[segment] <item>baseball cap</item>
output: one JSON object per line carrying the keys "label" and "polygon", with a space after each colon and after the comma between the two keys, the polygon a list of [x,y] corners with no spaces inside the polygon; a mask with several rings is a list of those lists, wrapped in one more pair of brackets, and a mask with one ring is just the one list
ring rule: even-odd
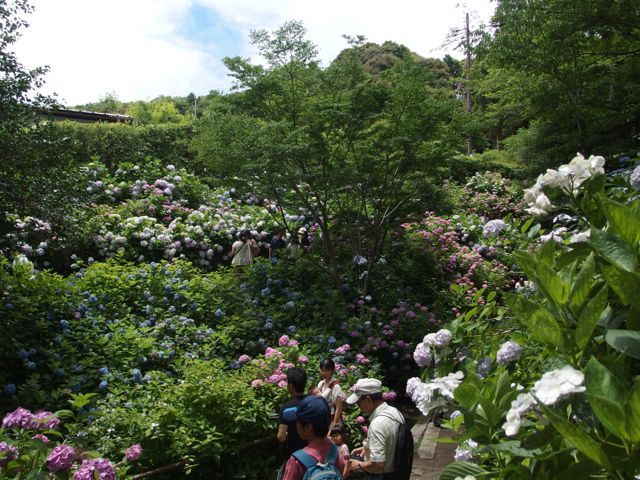
{"label": "baseball cap", "polygon": [[373,378],[365,378],[357,381],[352,390],[353,393],[347,398],[346,402],[349,404],[355,404],[361,397],[369,395],[377,394],[382,392],[382,385],[381,381]]}
{"label": "baseball cap", "polygon": [[282,413],[284,420],[288,422],[299,420],[306,423],[314,425],[329,425],[331,412],[329,405],[323,397],[313,395],[309,395],[300,401],[297,406],[285,409]]}

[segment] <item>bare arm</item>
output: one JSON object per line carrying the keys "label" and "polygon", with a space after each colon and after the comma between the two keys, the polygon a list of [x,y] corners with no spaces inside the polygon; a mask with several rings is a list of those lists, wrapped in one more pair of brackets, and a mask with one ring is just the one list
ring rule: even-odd
{"label": "bare arm", "polygon": [[340,423],[342,418],[343,404],[343,398],[341,397],[337,397],[335,403],[335,412],[333,420],[334,425],[336,425]]}
{"label": "bare arm", "polygon": [[350,470],[354,472],[363,471],[368,473],[377,474],[384,472],[384,462],[361,461],[352,459],[350,462]]}
{"label": "bare arm", "polygon": [[287,435],[288,426],[285,424],[279,424],[279,426],[277,434],[277,439],[280,443],[284,443],[286,439]]}

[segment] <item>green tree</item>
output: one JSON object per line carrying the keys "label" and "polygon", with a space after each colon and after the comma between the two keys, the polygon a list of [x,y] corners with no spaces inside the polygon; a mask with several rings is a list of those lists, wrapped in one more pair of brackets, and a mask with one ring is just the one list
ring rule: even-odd
{"label": "green tree", "polygon": [[277,202],[285,226],[284,211],[304,206],[319,226],[318,247],[336,288],[341,291],[343,274],[349,267],[354,256],[366,258],[367,273],[363,274],[362,292],[369,288],[368,279],[387,244],[389,233],[414,200],[421,196],[423,174],[434,171],[440,160],[460,151],[461,137],[446,126],[456,117],[458,103],[430,85],[433,76],[410,57],[376,77],[362,69],[359,46],[324,70],[317,65],[315,45],[304,39],[304,28],[299,22],[289,22],[274,33],[254,32],[251,37],[267,61],[267,67],[257,66],[237,57],[224,62],[237,80],[237,93],[228,97],[230,108],[212,111],[202,120],[194,144],[200,160],[222,175],[253,179],[245,187]]}
{"label": "green tree", "polygon": [[577,151],[611,153],[632,146],[632,137],[640,127],[640,55],[640,4],[632,0],[589,0],[585,1],[547,0],[500,0],[493,19],[496,31],[486,47],[486,75],[479,90],[495,105],[488,114],[500,123],[512,117],[511,127],[526,126],[529,121],[536,120],[536,127],[545,140],[541,144],[547,160],[561,159]]}

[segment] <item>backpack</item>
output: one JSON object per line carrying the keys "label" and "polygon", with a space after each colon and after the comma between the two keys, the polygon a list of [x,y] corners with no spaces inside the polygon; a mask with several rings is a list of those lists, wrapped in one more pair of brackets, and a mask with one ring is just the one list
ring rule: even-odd
{"label": "backpack", "polygon": [[336,463],[339,451],[336,445],[332,444],[328,454],[324,462],[317,461],[310,455],[301,449],[293,453],[293,455],[306,469],[303,480],[343,480],[343,477],[336,467]]}
{"label": "backpack", "polygon": [[414,440],[411,431],[405,422],[401,422],[392,416],[381,413],[380,415],[391,419],[399,424],[398,435],[396,443],[396,447],[394,453],[394,478],[397,480],[409,480],[411,476],[414,452]]}

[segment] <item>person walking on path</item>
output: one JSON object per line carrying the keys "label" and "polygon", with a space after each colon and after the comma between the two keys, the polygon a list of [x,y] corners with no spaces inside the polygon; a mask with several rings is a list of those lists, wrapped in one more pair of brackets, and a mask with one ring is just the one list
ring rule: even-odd
{"label": "person walking on path", "polygon": [[241,271],[247,266],[253,265],[253,260],[256,249],[258,249],[257,243],[251,238],[249,232],[243,231],[238,234],[238,240],[233,243],[231,251],[232,260],[231,264],[240,271]]}
{"label": "person walking on path", "polygon": [[315,393],[320,396],[324,397],[327,401],[331,408],[332,420],[332,427],[338,425],[342,425],[342,419],[343,403],[346,397],[342,390],[338,381],[335,377],[336,366],[334,361],[330,358],[324,358],[320,363],[320,375],[322,379],[318,384]]}
{"label": "person walking on path", "polygon": [[307,375],[304,369],[297,367],[293,367],[286,370],[287,384],[287,390],[291,397],[280,408],[278,422],[277,438],[280,448],[280,455],[281,467],[277,478],[281,479],[284,472],[285,465],[293,452],[303,448],[307,445],[307,441],[301,438],[297,431],[295,420],[285,420],[284,415],[289,414],[290,410],[296,410],[301,400],[305,398],[305,389],[307,381]]}
{"label": "person walking on path", "polygon": [[[296,410],[290,409],[285,413],[284,418],[289,421],[296,420],[296,428],[300,437],[308,441],[308,445],[302,449],[294,452],[286,463],[283,480],[302,480],[307,470],[321,468],[324,474],[329,475],[329,469],[332,476],[327,478],[341,479],[345,464],[337,446],[328,438],[330,419],[330,407],[324,398],[318,396],[310,395],[299,402]],[[326,465],[319,466],[319,461]]]}
{"label": "person walking on path", "polygon": [[276,234],[272,239],[270,243],[269,250],[269,258],[273,258],[276,254],[276,251],[282,249],[286,249],[287,244],[284,238],[284,234],[285,232],[283,228],[279,228],[276,233]]}
{"label": "person walking on path", "polygon": [[[394,458],[401,424],[405,423],[404,417],[396,408],[389,405],[382,399],[382,385],[379,380],[372,378],[359,379],[352,389],[353,394],[348,397],[346,401],[349,405],[357,404],[364,415],[369,417],[369,426],[367,436],[362,447],[353,450],[350,462],[350,472],[355,476],[364,474],[364,478],[368,480],[394,480]],[[357,456],[363,459],[352,458]]]}
{"label": "person walking on path", "polygon": [[309,253],[310,251],[311,245],[309,233],[307,232],[306,228],[302,227],[298,230],[298,235],[300,235],[300,245],[302,248],[304,253]]}

